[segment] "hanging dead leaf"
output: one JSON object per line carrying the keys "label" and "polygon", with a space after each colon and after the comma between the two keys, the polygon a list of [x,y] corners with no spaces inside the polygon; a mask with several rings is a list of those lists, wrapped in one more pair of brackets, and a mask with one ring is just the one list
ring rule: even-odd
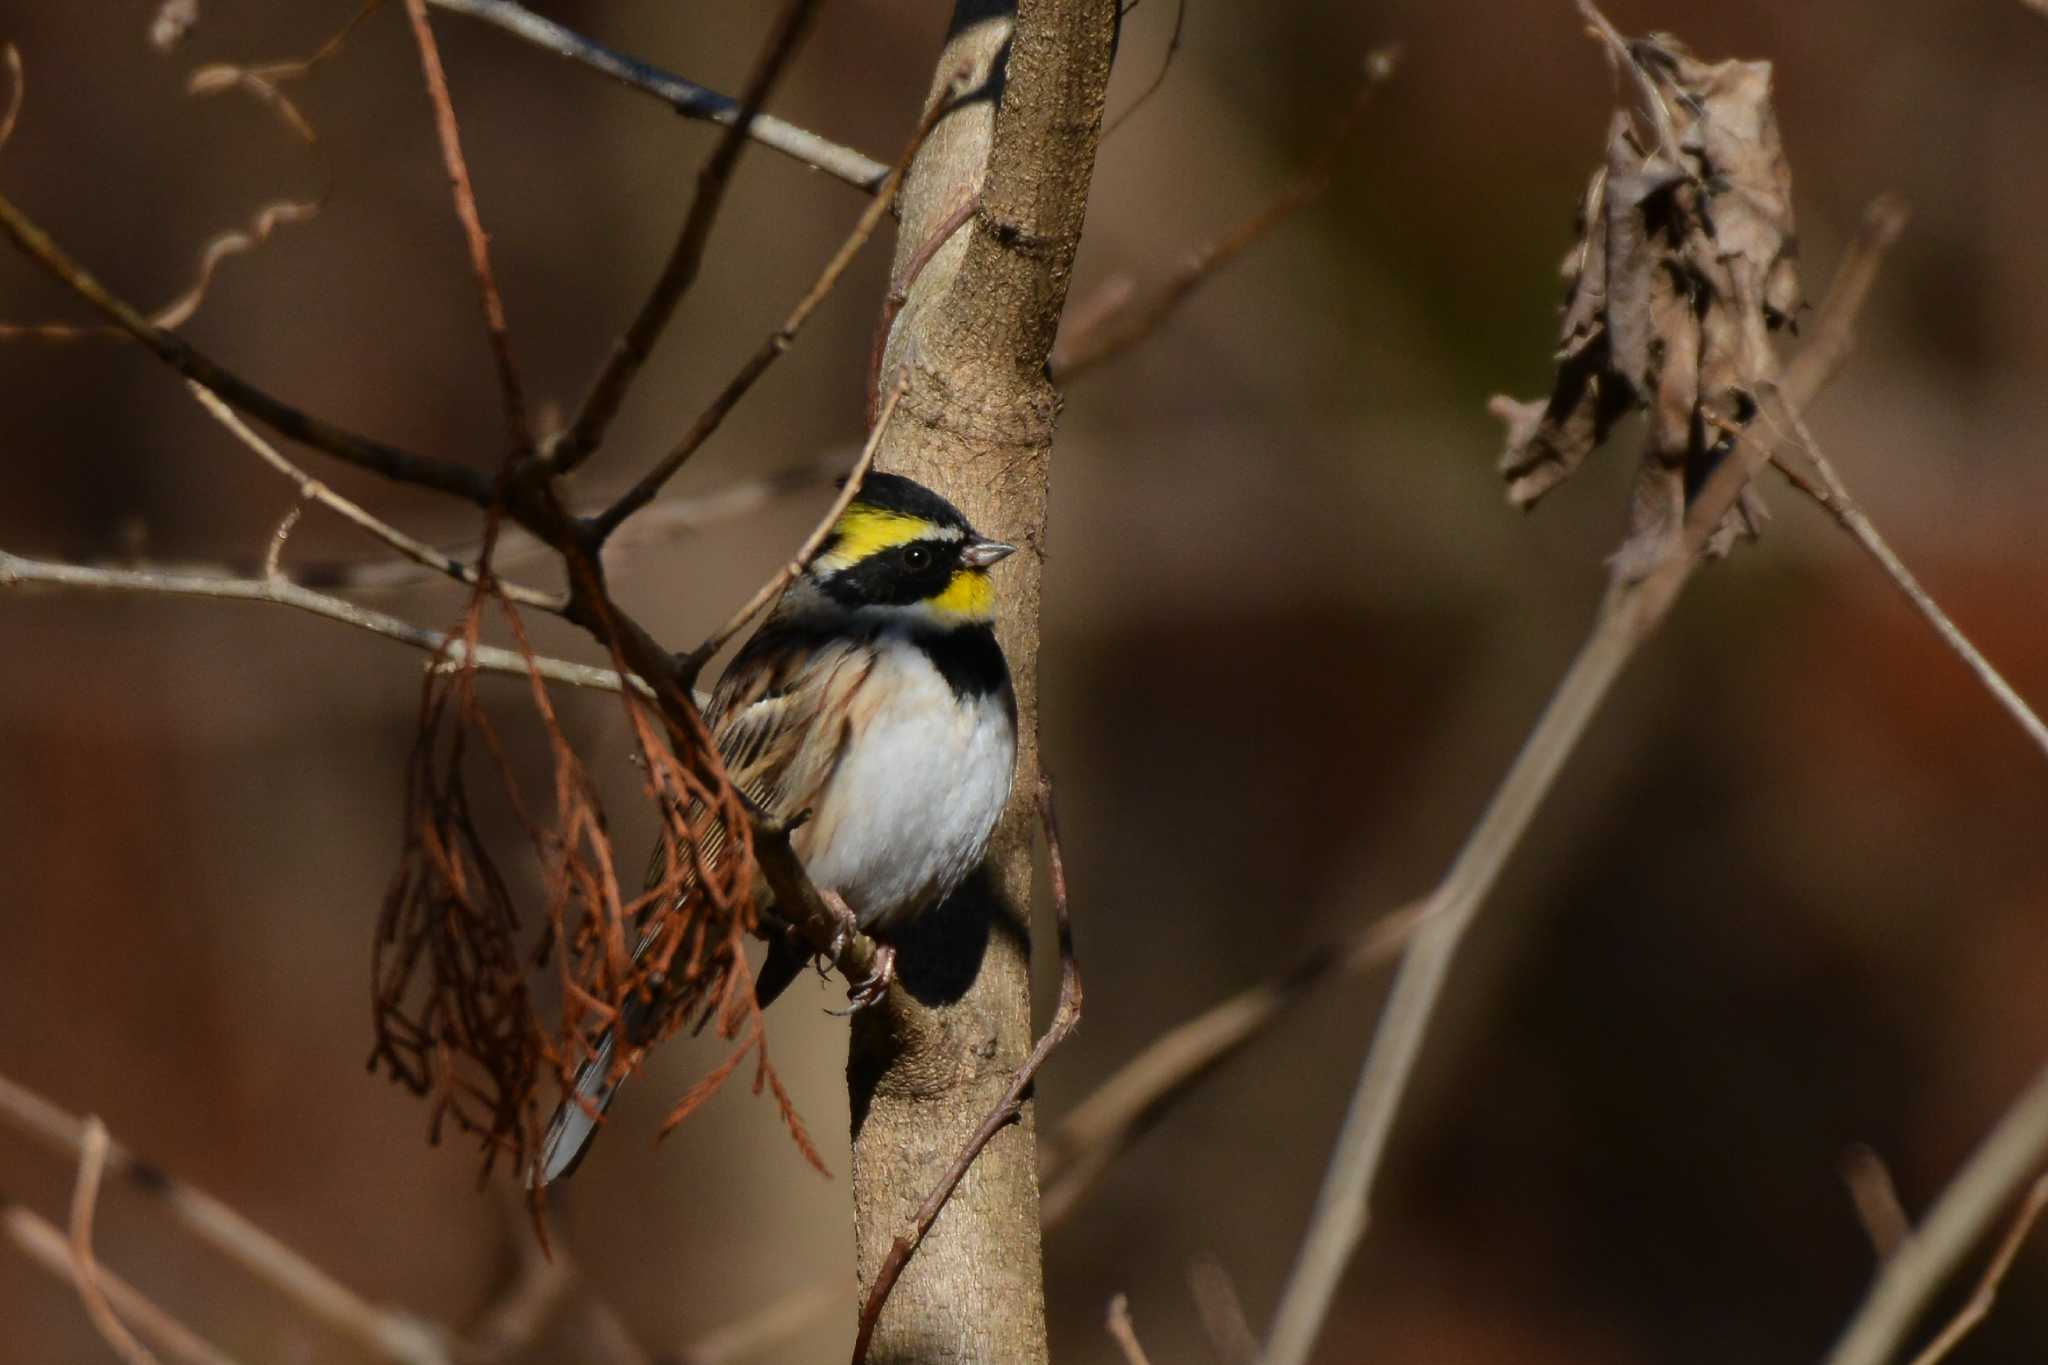
{"label": "hanging dead leaf", "polygon": [[[1547,400],[1494,399],[1489,408],[1508,428],[1500,466],[1512,504],[1527,508],[1572,475],[1624,415],[1646,411],[1645,447],[1616,572],[1631,579],[1677,550],[1686,506],[1756,410],[1755,387],[1775,379],[1778,364],[1767,333],[1793,321],[1800,307],[1789,170],[1778,135],[1768,62],[1702,63],[1668,35],[1627,41],[1588,3],[1580,8],[1638,94],[1637,111],[1617,111],[1609,130],[1604,164],[1592,175],[1577,221],[1578,238],[1562,265],[1566,289],[1554,386]],[[1765,510],[1748,490],[1706,547],[1715,556],[1757,533]]]}

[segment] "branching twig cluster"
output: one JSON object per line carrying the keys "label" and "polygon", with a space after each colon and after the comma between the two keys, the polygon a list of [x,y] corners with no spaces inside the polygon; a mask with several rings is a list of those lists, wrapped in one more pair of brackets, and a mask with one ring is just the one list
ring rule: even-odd
{"label": "branching twig cluster", "polygon": [[[376,1062],[435,1099],[432,1130],[451,1119],[523,1167],[537,1132],[537,1080],[551,1070],[566,1082],[595,1036],[637,999],[661,1002],[669,1023],[716,1017],[721,1033],[747,1041],[709,1080],[715,1086],[751,1048],[807,1154],[811,1148],[769,1069],[743,950],[754,923],[754,816],[726,778],[691,692],[702,663],[760,608],[760,596],[694,652],[672,656],[610,598],[600,557],[607,540],[663,486],[816,309],[889,207],[900,164],[818,281],[685,442],[608,511],[582,519],[563,508],[555,478],[589,458],[694,276],[734,164],[816,5],[795,0],[782,13],[740,107],[707,162],[675,251],[565,439],[543,451],[533,431],[483,222],[425,0],[405,0],[458,220],[463,230],[503,404],[505,444],[495,477],[444,457],[409,452],[309,416],[222,367],[100,285],[11,202],[0,198],[0,224],[20,247],[120,329],[176,369],[235,438],[295,483],[301,502],[337,513],[414,563],[467,585],[469,600],[453,629],[432,632],[287,581],[278,559],[298,512],[287,514],[258,578],[53,565],[10,555],[0,562],[0,582],[236,598],[292,605],[430,649],[407,801],[404,853],[379,925]],[[641,756],[648,798],[662,814],[662,841],[644,890],[623,886],[592,784],[556,720],[545,682],[563,681],[618,690]],[[394,480],[450,494],[485,512],[483,542],[473,557],[448,555],[382,521],[300,470],[237,414],[252,416],[292,439]],[[554,767],[553,806],[544,816],[521,795],[507,746],[474,690],[474,674],[483,669],[525,673]],[[506,873],[481,834],[465,768],[482,754],[541,868],[545,908],[537,941]],[[501,526],[516,525],[561,558],[569,591],[551,594],[503,579],[492,562]],[[611,657],[609,670],[537,657],[527,644],[520,608],[554,612],[589,631]],[[337,51],[346,29],[304,64],[217,69],[212,84],[257,82],[267,91]],[[544,1021],[531,994],[532,973],[544,968],[560,979],[561,1018]],[[801,868],[771,851],[785,831],[766,831],[768,880],[782,889],[803,879]],[[501,622],[516,648],[485,645],[484,626]],[[500,23],[518,18],[516,6],[470,6]],[[813,941],[838,944],[837,920],[819,920]],[[848,961],[872,949],[856,934],[843,943]],[[678,1116],[709,1092],[701,1086],[684,1097]],[[790,905],[820,905],[798,885]],[[921,125],[903,163],[942,111]],[[621,1067],[637,1063],[639,1048],[622,1050]]]}

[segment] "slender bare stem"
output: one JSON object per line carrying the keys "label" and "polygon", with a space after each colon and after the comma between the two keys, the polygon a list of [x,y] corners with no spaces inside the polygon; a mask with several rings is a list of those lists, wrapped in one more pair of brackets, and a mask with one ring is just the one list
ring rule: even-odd
{"label": "slender bare stem", "polygon": [[1203,283],[1293,215],[1326,194],[1336,172],[1340,156],[1361,123],[1374,91],[1395,73],[1398,49],[1377,50],[1367,58],[1358,91],[1306,169],[1282,192],[1249,217],[1188,254],[1181,267],[1141,302],[1096,315],[1091,326],[1062,338],[1050,361],[1054,380],[1062,385],[1134,347],[1157,329]]}
{"label": "slender bare stem", "polygon": [[[432,629],[283,580],[267,578],[241,578],[155,566],[117,567],[84,566],[27,559],[0,549],[0,589],[53,588],[134,594],[148,594],[267,603],[294,608],[432,653],[447,650],[451,664],[460,664],[466,647],[458,636]],[[617,671],[539,656],[531,663],[517,651],[482,645],[475,651],[478,669],[526,678],[533,670],[552,682],[615,693],[622,685]],[[651,696],[645,684],[635,677],[634,689]]]}
{"label": "slender bare stem", "polygon": [[[479,580],[476,564],[457,559],[397,529],[302,470],[238,417],[232,408],[203,385],[187,381],[193,396],[221,425],[271,467],[293,482],[303,499],[319,503],[420,566],[472,586]],[[566,606],[566,598],[493,576],[498,590],[509,600],[559,614]]]}
{"label": "slender bare stem", "polygon": [[781,12],[746,87],[737,118],[730,123],[698,173],[695,192],[670,256],[637,314],[620,337],[567,431],[549,452],[557,472],[571,472],[598,449],[633,382],[666,329],[681,299],[698,277],[710,235],[753,125],[779,77],[791,61],[814,16],[818,0],[792,0]]}
{"label": "slender bare stem", "polygon": [[1857,1142],[1844,1154],[1840,1170],[1858,1218],[1879,1262],[1889,1258],[1910,1232],[1910,1221],[1903,1208],[1890,1172],[1881,1157],[1869,1146]]}
{"label": "slender bare stem", "polygon": [[[728,126],[741,122],[741,102],[675,74],[616,51],[509,0],[429,0],[437,8],[475,18],[531,44],[575,62],[627,86],[660,99],[680,115]],[[746,135],[757,142],[854,187],[873,193],[880,186],[889,168],[854,149],[843,146],[763,112],[749,122]]]}
{"label": "slender bare stem", "polygon": [[2048,1202],[2048,1174],[2044,1174],[2032,1185],[1984,1272],[1970,1299],[1921,1353],[1914,1358],[1912,1365],[1934,1365],[1952,1351],[1956,1345],[1988,1315],[1995,1301],[1997,1291],[2021,1248]]}
{"label": "slender bare stem", "polygon": [[1801,420],[1794,422],[1803,457],[1779,461],[1779,468],[1792,485],[1813,499],[1871,558],[1989,693],[2044,754],[2048,754],[2048,727],[2000,671],[1989,661],[1917,579],[1871,521]]}
{"label": "slender bare stem", "polygon": [[877,229],[893,203],[898,185],[933,129],[957,100],[962,82],[956,78],[951,95],[928,110],[872,202],[782,323],[766,338],[669,453],[592,522],[600,538],[609,538],[625,520],[653,501],[661,489],[704,444],[757,381],[788,350],[813,313],[836,286],[855,257]]}
{"label": "slender bare stem", "polygon": [[175,334],[158,326],[110,292],[52,241],[50,237],[5,197],[0,195],[0,228],[33,260],[181,375],[211,390],[239,410],[256,417],[288,437],[391,480],[446,493],[487,509],[495,499],[495,479],[458,462],[402,450],[318,419],[274,397],[216,363]]}
{"label": "slender bare stem", "polygon": [[683,665],[686,677],[694,681],[711,658],[804,572],[856,495],[873,462],[886,429],[907,386],[907,378],[891,388],[879,416],[852,470],[846,476],[844,486],[793,556],[720,626],[687,656]]}
{"label": "slender bare stem", "polygon": [[1127,1294],[1120,1292],[1111,1297],[1106,1314],[1106,1329],[1122,1355],[1126,1365],[1152,1365],[1149,1358],[1138,1338],[1130,1312]]}
{"label": "slender bare stem", "polygon": [[110,1348],[130,1365],[158,1365],[157,1357],[136,1339],[110,1305],[101,1285],[101,1276],[92,1249],[92,1233],[100,1186],[110,1143],[105,1126],[97,1116],[88,1116],[84,1122],[79,1151],[79,1161],[70,1214],[69,1245],[74,1284],[89,1319]]}
{"label": "slender bare stem", "polygon": [[[2048,1161],[2048,1068],[2041,1070],[1939,1196],[1922,1221],[1883,1264],[1870,1291],[1826,1359],[1825,1365],[1882,1365],[1894,1357],[1926,1307],[2001,1212]],[[2007,1239],[2012,1250],[2001,1247],[1977,1293],[1987,1312],[1991,1295],[2043,1199],[2038,1182]]]}
{"label": "slender bare stem", "polygon": [[415,38],[456,214],[462,227],[472,272],[476,281],[498,379],[509,442],[508,459],[533,449],[533,437],[521,382],[512,354],[504,305],[491,262],[488,239],[481,220],[443,65],[428,16],[426,0],[404,0]]}
{"label": "slender bare stem", "polygon": [[[447,1357],[433,1331],[421,1321],[367,1302],[290,1247],[253,1224],[225,1203],[141,1160],[110,1140],[105,1153],[104,1169],[160,1202],[187,1230],[312,1315],[381,1358],[425,1365],[445,1365]],[[55,1153],[75,1159],[84,1153],[88,1123],[12,1081],[0,1076],[0,1122],[27,1134]]]}
{"label": "slender bare stem", "polygon": [[[97,1269],[98,1288],[117,1315],[163,1352],[191,1365],[237,1365],[236,1361],[219,1350],[113,1272],[100,1265]],[[0,1204],[0,1233],[13,1243],[23,1254],[52,1275],[75,1288],[78,1284],[77,1271],[68,1237],[54,1224],[19,1205]]]}
{"label": "slender bare stem", "polygon": [[[1442,881],[1424,902],[1426,922],[1414,936],[1380,1017],[1304,1240],[1274,1318],[1262,1358],[1266,1365],[1301,1365],[1309,1358],[1339,1281],[1367,1227],[1369,1197],[1397,1114],[1460,943],[1584,732],[1627,663],[1661,623],[1699,563],[1699,553],[1753,476],[1791,436],[1781,425],[1786,440],[1775,443],[1756,431],[1741,439],[1694,498],[1673,551],[1639,577],[1617,575],[1582,648]],[[1835,288],[1824,306],[1804,363],[1787,366],[1779,386],[1759,383],[1757,389],[1795,415],[1807,405],[1846,351],[1854,320],[1829,311],[1861,306],[1862,290]],[[1873,206],[1842,270],[1868,273],[1902,228],[1902,218],[1881,202]]]}

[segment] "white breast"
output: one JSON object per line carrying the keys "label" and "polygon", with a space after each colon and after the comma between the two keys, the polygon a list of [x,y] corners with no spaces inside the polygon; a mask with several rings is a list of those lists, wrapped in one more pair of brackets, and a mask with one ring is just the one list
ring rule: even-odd
{"label": "white breast", "polygon": [[949,895],[979,861],[1011,788],[1015,758],[1015,730],[1004,695],[959,699],[922,651],[901,637],[884,637],[878,662],[862,688],[855,708],[867,715],[859,737],[842,758],[821,795],[812,822],[797,833],[809,873],[818,885],[840,892],[865,928],[888,928]]}

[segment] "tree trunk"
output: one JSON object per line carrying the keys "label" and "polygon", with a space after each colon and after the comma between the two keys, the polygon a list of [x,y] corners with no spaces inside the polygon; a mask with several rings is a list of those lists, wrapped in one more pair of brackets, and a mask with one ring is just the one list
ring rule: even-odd
{"label": "tree trunk", "polygon": [[[907,364],[910,381],[877,463],[931,485],[957,503],[978,529],[1021,546],[999,575],[999,633],[1016,679],[1020,732],[1017,784],[982,875],[900,941],[899,982],[881,1006],[856,1016],[849,1060],[857,1262],[863,1300],[893,1241],[1003,1090],[1032,1045],[1028,931],[1037,779],[1037,661],[1041,572],[1052,435],[1059,402],[1044,374],[1078,243],[1098,138],[1116,20],[1114,0],[1027,0],[1019,6],[960,0],[931,94],[943,100],[957,73],[971,67],[974,93],[928,139],[904,187],[896,278],[925,256],[889,338],[881,374],[885,385]],[[1040,1365],[1047,1357],[1033,1118],[1031,1107],[987,1147],[903,1273],[879,1321],[869,1358],[878,1365],[964,1361]],[[935,253],[928,245],[979,189],[979,205]]]}

